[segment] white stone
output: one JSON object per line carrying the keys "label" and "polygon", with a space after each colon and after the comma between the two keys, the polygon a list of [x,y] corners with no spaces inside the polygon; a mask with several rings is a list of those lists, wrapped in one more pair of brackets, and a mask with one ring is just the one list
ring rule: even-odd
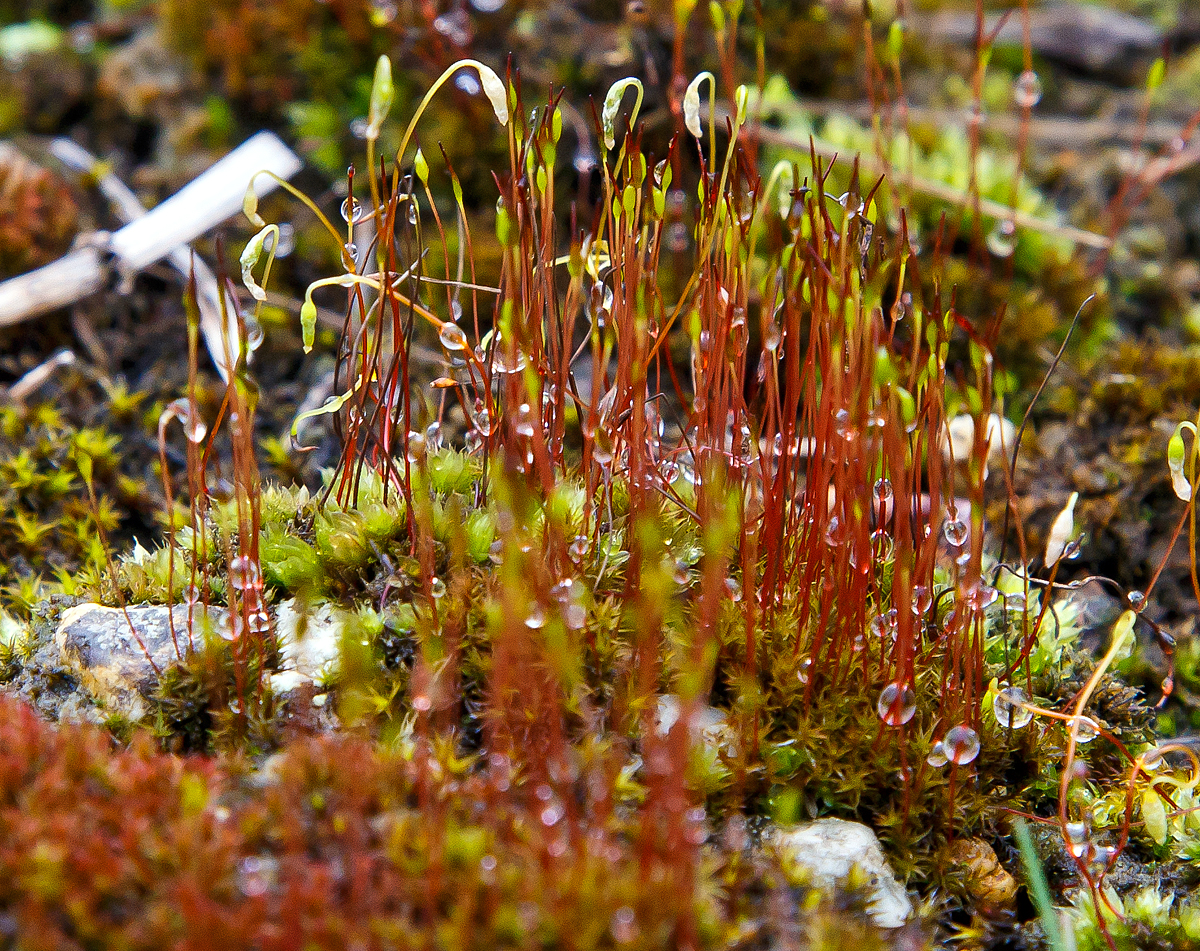
{"label": "white stone", "polygon": [[768,840],[774,847],[786,872],[818,888],[829,889],[844,886],[853,868],[857,866],[869,883],[867,895],[867,911],[873,922],[884,929],[902,927],[913,912],[912,903],[888,864],[875,833],[864,824],[833,818],[776,829]]}
{"label": "white stone", "polygon": [[[946,461],[961,465],[969,460],[974,450],[975,430],[975,418],[968,414],[961,414],[946,422],[942,438],[942,452]],[[985,479],[987,474],[987,461],[993,461],[1011,454],[1015,444],[1017,430],[1014,424],[1005,417],[992,413],[987,417],[985,435],[987,450],[984,471]]]}
{"label": "white stone", "polygon": [[279,604],[276,611],[275,630],[280,646],[281,670],[270,678],[275,693],[284,693],[305,683],[321,682],[332,676],[337,666],[343,624],[334,615],[330,604],[324,603],[311,609],[298,605],[296,599],[290,599]]}

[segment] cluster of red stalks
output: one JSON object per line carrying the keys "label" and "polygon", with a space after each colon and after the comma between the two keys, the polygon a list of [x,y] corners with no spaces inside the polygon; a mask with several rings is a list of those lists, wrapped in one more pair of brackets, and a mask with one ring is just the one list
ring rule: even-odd
{"label": "cluster of red stalks", "polygon": [[[634,107],[623,137],[614,135],[621,95],[636,83],[618,84],[598,117],[600,199],[569,204],[555,189],[564,107],[555,98],[529,116],[513,86],[504,84],[510,165],[499,183],[496,230],[503,257],[496,287],[480,283],[461,189],[449,165],[456,221],[434,200],[428,159],[419,152],[411,175],[370,156],[365,190],[351,177],[346,209],[345,274],[322,283],[347,287],[346,318],[338,354],[339,394],[329,406],[345,450],[325,500],[352,507],[367,469],[406,504],[408,554],[418,560],[436,653],[426,649],[412,681],[419,734],[430,743],[459,702],[457,652],[467,618],[454,604],[470,581],[452,567],[446,612],[426,498],[414,497],[414,478],[447,433],[486,463],[476,502],[499,508],[484,746],[555,785],[572,773],[568,736],[579,721],[639,722],[658,844],[694,841],[686,767],[692,727],[709,698],[718,662],[750,683],[762,681],[772,652],[791,651],[806,707],[854,677],[879,686],[879,743],[901,744],[918,705],[931,716],[954,782],[975,758],[984,681],[985,611],[999,596],[982,575],[984,485],[993,405],[991,348],[1000,320],[980,329],[959,315],[939,284],[941,239],[918,257],[903,219],[894,234],[877,223],[873,190],[854,177],[844,195],[826,193],[827,172],[812,155],[810,178],[793,166],[762,180],[744,120],[754,96],[728,89],[736,106],[719,135],[713,113],[704,134],[678,80],[674,102],[680,130],[661,157],[644,153]],[[258,489],[252,434],[253,401],[244,374],[231,383],[218,425],[229,423],[238,536],[225,540],[233,640],[246,659],[264,650],[270,638],[257,553]],[[615,597],[629,641],[606,707],[579,686],[601,666],[578,592]],[[968,459],[945,457],[947,372],[951,345],[966,349],[953,383],[977,419]],[[189,439],[192,536],[202,545],[214,442]],[[690,523],[704,550],[696,574],[663,573],[667,517]],[[573,479],[586,487],[581,525],[534,517]],[[680,725],[660,736],[653,727],[654,699],[666,683],[681,696]],[[434,381],[413,374],[413,345],[420,340],[442,348],[446,368]],[[674,596],[684,599],[688,636],[680,645],[663,621]],[[1010,674],[1019,676],[1047,606],[1015,645]],[[747,756],[761,739],[759,712],[750,709],[738,729]],[[1108,862],[1079,860],[1079,874],[1097,896]],[[604,573],[617,538],[622,557],[619,575]],[[740,637],[722,643],[731,613],[737,613]],[[1068,838],[1073,828],[1065,794],[1060,824]],[[925,762],[904,765],[906,788]],[[194,394],[178,414],[195,419]],[[208,590],[194,567],[190,590]],[[935,567],[951,580],[935,589]],[[1069,760],[1063,786],[1078,778]]]}

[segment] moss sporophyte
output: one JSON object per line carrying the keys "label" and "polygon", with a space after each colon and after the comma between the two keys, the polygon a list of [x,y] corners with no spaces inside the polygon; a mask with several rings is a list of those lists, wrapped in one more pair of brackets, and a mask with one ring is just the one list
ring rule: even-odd
{"label": "moss sporophyte", "polygon": [[[722,137],[713,108],[702,124],[700,90],[718,86],[711,73],[681,86],[676,134],[658,156],[643,146],[640,81],[615,82],[599,113],[600,191],[590,222],[565,224],[555,182],[564,119],[561,94],[530,113],[515,80],[472,60],[455,63],[428,89],[391,157],[374,154],[394,98],[390,63],[382,58],[373,76],[364,189],[349,174],[341,229],[286,181],[279,184],[320,217],[343,270],[310,283],[299,311],[305,352],[324,347],[319,300],[344,303],[329,399],[297,418],[328,421],[342,453],[317,492],[260,485],[253,428],[258,396],[243,347],[216,419],[202,420],[197,396],[198,318],[190,308],[188,394],[166,408],[158,426],[166,497],[173,498],[165,446],[184,424],[188,508],[160,548],[118,561],[106,581],[118,601],[187,604],[189,623],[154,697],[154,728],[178,748],[240,747],[272,757],[277,798],[244,810],[237,828],[239,888],[275,900],[301,887],[295,868],[357,896],[382,881],[389,915],[358,909],[381,933],[511,943],[730,945],[792,882],[748,846],[763,826],[825,815],[865,821],[876,830],[901,878],[971,908],[970,886],[946,858],[956,839],[1005,841],[1014,815],[1058,834],[1100,933],[1123,914],[1105,880],[1127,849],[1195,849],[1190,802],[1200,768],[1184,744],[1153,745],[1152,710],[1112,674],[1132,643],[1136,610],[1122,612],[1098,662],[1080,648],[1080,607],[1056,576],[1078,545],[1071,498],[1039,559],[1000,563],[986,548],[985,499],[1009,469],[987,461],[1014,453],[993,358],[999,320],[977,328],[955,309],[936,262],[911,238],[890,182],[851,175],[838,196],[819,157],[792,155],[763,182],[746,129],[763,89],[737,88]],[[418,121],[438,89],[469,69],[505,134],[510,168],[496,180],[494,285],[475,273],[475,237],[458,177],[412,145]],[[184,766],[165,784],[192,826],[245,793],[238,779]],[[252,181],[244,210],[258,230],[239,259],[244,283],[261,314],[280,231],[260,217]],[[47,852],[32,882],[61,889],[63,858]],[[357,738],[288,742],[334,721]],[[813,909],[850,933],[862,925],[813,897]],[[137,746],[127,756],[152,779],[159,761]],[[323,862],[298,858],[313,833]],[[1167,451],[1172,475],[1185,469],[1175,440]],[[227,622],[193,622],[222,606]],[[417,357],[435,351],[436,378]]]}

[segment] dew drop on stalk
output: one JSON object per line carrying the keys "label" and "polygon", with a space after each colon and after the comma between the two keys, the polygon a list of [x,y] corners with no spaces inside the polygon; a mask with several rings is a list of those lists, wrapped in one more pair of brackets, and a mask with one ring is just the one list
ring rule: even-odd
{"label": "dew drop on stalk", "polygon": [[882,478],[875,481],[872,491],[872,497],[877,511],[881,508],[886,511],[891,505],[894,497],[893,488],[889,479]]}
{"label": "dew drop on stalk", "polygon": [[265,338],[264,330],[258,320],[254,318],[251,313],[244,318],[244,322],[246,334],[246,347],[249,352],[255,352],[260,348]]}
{"label": "dew drop on stalk", "polygon": [[256,587],[261,577],[258,564],[247,554],[238,554],[231,559],[229,567],[229,584],[236,590],[243,590]]}
{"label": "dew drop on stalk", "polygon": [[726,590],[732,602],[740,602],[742,598],[742,587],[739,581],[731,577],[725,578],[724,585]]}
{"label": "dew drop on stalk", "polygon": [[1014,100],[1017,106],[1023,109],[1032,108],[1040,102],[1043,92],[1042,83],[1037,73],[1031,70],[1025,70],[1017,78],[1014,84]]}
{"label": "dew drop on stalk", "polygon": [[881,692],[877,705],[877,710],[880,717],[887,726],[897,727],[910,721],[916,713],[916,694],[908,684],[901,682],[892,682],[885,686]]}
{"label": "dew drop on stalk", "polygon": [[366,138],[370,125],[369,120],[365,117],[360,117],[353,118],[349,125],[349,131],[354,138],[362,140]]}
{"label": "dew drop on stalk", "polygon": [[967,542],[969,535],[969,528],[966,522],[956,517],[946,520],[943,526],[943,532],[946,542],[953,547],[958,547],[963,545]]}
{"label": "dew drop on stalk", "polygon": [[494,428],[490,412],[486,409],[481,409],[476,414],[474,420],[475,429],[484,437],[490,436],[493,432]]}
{"label": "dew drop on stalk", "polygon": [[408,434],[408,445],[407,458],[410,463],[415,464],[425,457],[427,450],[427,446],[426,437],[421,433],[417,431],[410,431]]}
{"label": "dew drop on stalk", "polygon": [[1072,848],[1073,854],[1079,855],[1081,852],[1074,852],[1075,847],[1083,846],[1087,842],[1089,833],[1088,823],[1084,821],[1072,821],[1065,823],[1064,837],[1068,845]]}
{"label": "dew drop on stalk", "polygon": [[352,197],[348,197],[343,202],[340,208],[340,213],[343,220],[349,223],[356,223],[361,220],[363,213],[363,209],[361,203],[356,199]]}
{"label": "dew drop on stalk", "polygon": [[926,759],[927,764],[934,768],[940,768],[945,766],[949,761],[946,751],[945,745],[943,741],[938,741],[932,747]]}
{"label": "dew drop on stalk", "polygon": [[1073,717],[1068,723],[1068,727],[1077,723],[1076,738],[1077,744],[1085,744],[1090,743],[1095,740],[1099,733],[1098,726],[1093,720],[1085,716]]}
{"label": "dew drop on stalk", "polygon": [[535,434],[534,417],[530,404],[526,403],[522,403],[517,409],[514,414],[514,429],[517,434],[524,437],[531,437]]}
{"label": "dew drop on stalk", "polygon": [[260,607],[248,615],[248,628],[251,633],[258,634],[262,634],[268,632],[270,628],[270,619],[269,614],[262,608]]}
{"label": "dew drop on stalk", "polygon": [[[347,242],[344,246],[344,250],[347,256],[352,259],[357,259],[358,249],[356,244],[352,242]],[[349,279],[342,282],[342,286],[350,287],[354,285],[355,281],[353,279]]]}
{"label": "dew drop on stalk", "polygon": [[681,587],[688,587],[691,581],[690,574],[686,565],[676,560],[673,572],[673,579],[676,584]]}
{"label": "dew drop on stalk", "polygon": [[572,560],[577,563],[583,560],[588,553],[589,543],[589,538],[585,535],[579,534],[574,537],[568,547],[568,553]]}
{"label": "dew drop on stalk", "polygon": [[207,426],[197,413],[193,419],[190,403],[187,398],[180,398],[171,402],[161,415],[168,420],[172,416],[179,419],[183,426],[186,438],[193,443],[201,443],[207,435]]}
{"label": "dew drop on stalk", "polygon": [[430,594],[436,599],[440,599],[444,597],[447,590],[444,581],[438,577],[434,577],[430,583]]}
{"label": "dew drop on stalk", "polygon": [[423,694],[418,694],[413,697],[412,702],[413,708],[418,712],[428,712],[432,706],[431,698],[427,695]]}
{"label": "dew drop on stalk", "polygon": [[1028,698],[1024,690],[1018,687],[1009,686],[1000,690],[993,702],[993,712],[998,724],[1002,727],[1010,729],[1023,729],[1032,721],[1033,713],[1023,705],[1028,703]]}
{"label": "dew drop on stalk", "polygon": [[897,612],[892,609],[887,612],[875,616],[870,623],[870,630],[873,637],[878,640],[882,640],[886,635],[895,638],[897,625]]}
{"label": "dew drop on stalk", "polygon": [[489,560],[494,564],[499,565],[503,563],[503,543],[501,539],[496,539],[489,547]]}
{"label": "dew drop on stalk", "polygon": [[439,451],[442,447],[443,440],[441,424],[435,421],[428,426],[425,431],[425,439],[428,450],[435,452]]}
{"label": "dew drop on stalk", "polygon": [[967,765],[976,759],[980,751],[980,743],[977,733],[969,727],[960,725],[948,730],[943,740],[946,756],[949,761],[957,765]]}
{"label": "dew drop on stalk", "polygon": [[873,554],[876,560],[886,561],[892,557],[894,553],[894,541],[891,535],[885,529],[879,529],[871,534],[870,538]]}
{"label": "dew drop on stalk", "polygon": [[1128,593],[1127,598],[1130,606],[1135,612],[1141,609],[1145,600],[1145,594],[1139,590],[1133,590]]}
{"label": "dew drop on stalk", "polygon": [[844,439],[849,439],[852,433],[850,412],[846,409],[842,408],[835,413],[834,420],[834,427],[836,435]]}
{"label": "dew drop on stalk", "polygon": [[835,515],[830,518],[826,529],[825,538],[826,544],[832,547],[837,547],[843,544],[846,540],[847,532],[843,525],[839,516]]}
{"label": "dew drop on stalk", "polygon": [[451,323],[444,323],[440,329],[439,334],[439,338],[443,347],[449,351],[463,351],[467,349],[467,340],[465,335],[461,329]]}
{"label": "dew drop on stalk", "polygon": [[1011,257],[1015,251],[1017,242],[1015,224],[1010,220],[998,220],[986,238],[986,244],[989,252],[996,257],[1001,258]]}

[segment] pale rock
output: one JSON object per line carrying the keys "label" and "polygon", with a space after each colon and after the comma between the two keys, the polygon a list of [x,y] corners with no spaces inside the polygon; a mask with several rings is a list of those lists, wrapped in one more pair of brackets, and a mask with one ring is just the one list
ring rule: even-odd
{"label": "pale rock", "polygon": [[124,609],[88,603],[69,608],[60,617],[54,638],[61,661],[97,703],[134,721],[141,719],[146,713],[145,697],[154,689],[161,671],[186,657],[190,644],[203,638],[202,626],[228,631],[227,613],[221,608],[196,609],[189,642],[189,606],[135,605]]}
{"label": "pale rock", "polygon": [[272,690],[277,694],[282,694],[308,683],[322,682],[332,676],[337,667],[342,629],[341,621],[335,618],[331,605],[324,602],[310,612],[293,598],[278,604],[275,620],[275,632],[280,646],[281,670],[270,678]]}
{"label": "pale rock", "polygon": [[835,818],[827,818],[808,823],[776,829],[769,838],[786,872],[817,888],[832,889],[845,886],[852,870],[856,865],[869,884],[867,891],[867,911],[873,922],[881,928],[900,928],[914,911],[909,897],[889,866],[874,832],[863,824]]}

